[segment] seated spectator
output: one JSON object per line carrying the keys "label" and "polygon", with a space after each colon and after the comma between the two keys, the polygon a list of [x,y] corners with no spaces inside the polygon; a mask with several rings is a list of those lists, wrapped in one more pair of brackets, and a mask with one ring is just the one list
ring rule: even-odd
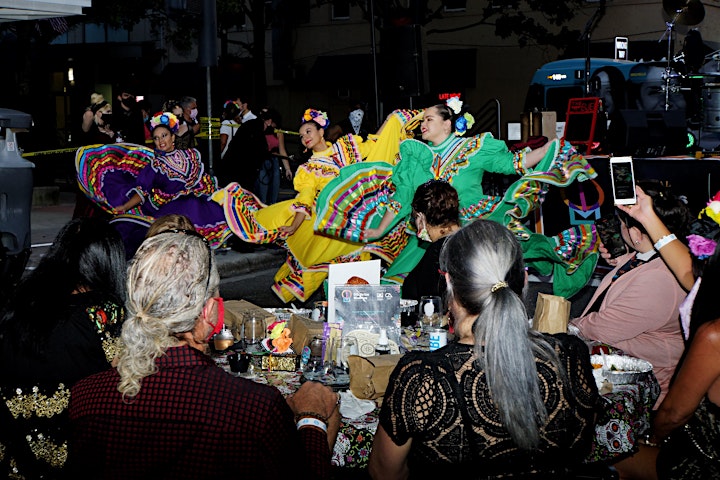
{"label": "seated spectator", "polygon": [[521,296],[526,280],[521,247],[513,233],[499,223],[479,218],[451,235],[440,253],[440,264],[447,282],[451,320],[458,340],[432,352],[411,352],[404,355],[391,375],[380,413],[380,422],[369,459],[370,474],[374,479],[423,478],[460,478],[468,472],[481,473],[484,479],[513,474],[511,478],[560,478],[567,467],[580,463],[589,450],[599,396],[592,375],[587,346],[577,337],[564,334],[548,335],[529,329],[527,312]]}
{"label": "seated spectator", "polygon": [[169,214],[157,218],[150,226],[145,236],[146,239],[168,230],[182,230],[195,231],[196,229],[188,217],[178,214]]}
{"label": "seated spectator", "polygon": [[81,479],[90,471],[95,478],[164,478],[183,479],[243,477],[248,478],[279,479],[292,473],[300,478],[329,478],[330,452],[339,428],[338,396],[320,383],[308,382],[286,401],[275,387],[232,376],[217,366],[207,354],[208,339],[223,328],[223,303],[218,294],[219,278],[213,254],[206,240],[194,231],[166,231],[145,240],[131,262],[128,273],[128,316],[121,335],[124,345],[116,368],[77,382],[72,392],[70,415],[73,426],[70,471]]}
{"label": "seated spectator", "polygon": [[[666,393],[675,368],[683,352],[684,346],[679,319],[679,307],[687,295],[666,264],[657,253],[664,246],[658,242],[654,244],[644,226],[620,210],[621,235],[630,252],[618,258],[617,267],[606,275],[580,317],[572,319],[570,323],[576,327],[582,337],[606,343],[620,349],[626,354],[647,360],[653,365],[655,374],[661,386],[661,394],[656,405],[660,404]],[[690,218],[689,208],[682,201],[673,195],[669,188],[657,181],[648,180],[637,182],[643,191],[653,199],[653,207],[658,217],[678,239],[685,239]]]}
{"label": "seated spectator", "polygon": [[74,219],[62,228],[52,246],[35,269],[16,288],[0,316],[0,408],[0,470],[3,478],[61,478],[68,453],[69,421],[67,410],[71,385],[84,377],[110,368],[119,346],[120,327],[124,319],[125,259],[123,244],[119,235],[106,221],[95,218]]}
{"label": "seated spectator", "polygon": [[417,266],[408,274],[402,286],[402,298],[420,300],[421,297],[430,295],[443,297],[445,293],[445,280],[439,271],[439,264],[440,252],[449,236],[460,228],[459,211],[459,203],[457,191],[447,182],[443,180],[431,180],[421,185],[416,191],[412,203],[412,216],[420,239],[426,242],[431,242]]}
{"label": "seated spectator", "polygon": [[689,309],[691,313],[689,336],[690,343],[681,361],[668,393],[658,409],[653,421],[650,439],[647,444],[641,445],[637,453],[615,465],[621,479],[720,479],[720,465],[717,461],[720,451],[720,370],[720,311],[717,300],[717,293],[720,288],[720,247],[716,246],[714,252],[705,265],[696,295]]}

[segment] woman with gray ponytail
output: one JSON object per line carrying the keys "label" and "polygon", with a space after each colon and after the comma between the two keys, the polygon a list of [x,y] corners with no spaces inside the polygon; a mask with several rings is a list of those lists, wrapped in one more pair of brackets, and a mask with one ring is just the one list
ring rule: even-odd
{"label": "woman with gray ponytail", "polygon": [[531,329],[522,296],[526,281],[521,247],[511,232],[499,223],[480,219],[460,229],[447,240],[441,252],[440,265],[447,282],[448,303],[457,340],[431,353],[420,352],[405,354],[391,376],[383,403],[369,464],[372,478],[407,478],[421,474],[425,478],[434,473],[447,477],[469,471],[478,472],[477,478],[496,478],[510,473],[515,478],[565,478],[587,453],[593,429],[598,393],[593,379],[587,346],[576,337],[563,334],[545,335]]}

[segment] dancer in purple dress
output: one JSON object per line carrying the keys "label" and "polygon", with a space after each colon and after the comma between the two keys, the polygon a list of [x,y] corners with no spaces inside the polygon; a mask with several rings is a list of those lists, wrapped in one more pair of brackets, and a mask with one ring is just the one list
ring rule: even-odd
{"label": "dancer in purple dress", "polygon": [[164,112],[155,115],[151,121],[152,135],[156,151],[134,144],[93,145],[81,148],[75,157],[79,184],[84,193],[104,209],[116,215],[113,222],[123,236],[128,253],[133,252],[142,241],[148,226],[158,217],[169,214],[180,214],[189,218],[200,233],[208,239],[213,247],[220,245],[231,235],[221,206],[209,199],[217,187],[215,180],[205,172],[197,149],[177,150],[174,145],[175,133],[179,125],[177,118],[172,113]]}

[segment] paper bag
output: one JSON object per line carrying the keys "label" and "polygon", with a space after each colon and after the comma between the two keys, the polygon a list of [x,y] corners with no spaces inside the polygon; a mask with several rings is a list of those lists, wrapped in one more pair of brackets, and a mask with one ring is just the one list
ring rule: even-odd
{"label": "paper bag", "polygon": [[563,297],[549,294],[538,293],[535,312],[533,320],[533,328],[541,332],[550,334],[561,333],[566,333],[571,309],[571,303]]}
{"label": "paper bag", "polygon": [[384,396],[390,376],[402,355],[403,354],[396,354],[392,355],[383,355],[368,357],[364,357],[357,355],[350,355],[348,359],[350,374],[350,390],[357,398],[364,399],[375,400]]}
{"label": "paper bag", "polygon": [[253,315],[257,318],[262,320],[265,328],[277,319],[273,314],[262,308],[245,300],[227,300],[224,302],[225,314],[225,323],[233,333],[236,339],[240,340],[242,337],[242,327],[246,316]]}
{"label": "paper bag", "polygon": [[309,345],[314,336],[323,336],[323,322],[317,322],[305,317],[296,314],[292,314],[287,327],[291,330],[291,336],[293,340],[293,349],[296,354],[300,355],[304,347]]}

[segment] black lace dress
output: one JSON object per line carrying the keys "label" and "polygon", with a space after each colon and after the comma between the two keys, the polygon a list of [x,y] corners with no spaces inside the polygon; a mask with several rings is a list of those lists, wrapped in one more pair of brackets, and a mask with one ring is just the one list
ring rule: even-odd
{"label": "black lace dress", "polygon": [[[587,346],[577,337],[561,334],[546,337],[554,346],[567,373],[567,382],[561,380],[558,372],[548,363],[537,360],[538,380],[548,414],[548,423],[541,432],[541,442],[537,451],[527,452],[516,447],[508,432],[500,422],[499,413],[490,396],[484,373],[473,367],[473,346],[455,343],[430,353],[420,352],[405,354],[392,374],[380,413],[380,423],[395,443],[402,446],[409,438],[413,440],[409,460],[412,478],[448,478],[461,472],[474,472],[470,478],[560,478],[567,467],[581,463],[589,450],[599,398],[592,373]],[[461,413],[454,385],[458,385],[464,396],[467,415]],[[453,373],[458,383],[448,380]],[[466,417],[472,425],[468,429]]]}

